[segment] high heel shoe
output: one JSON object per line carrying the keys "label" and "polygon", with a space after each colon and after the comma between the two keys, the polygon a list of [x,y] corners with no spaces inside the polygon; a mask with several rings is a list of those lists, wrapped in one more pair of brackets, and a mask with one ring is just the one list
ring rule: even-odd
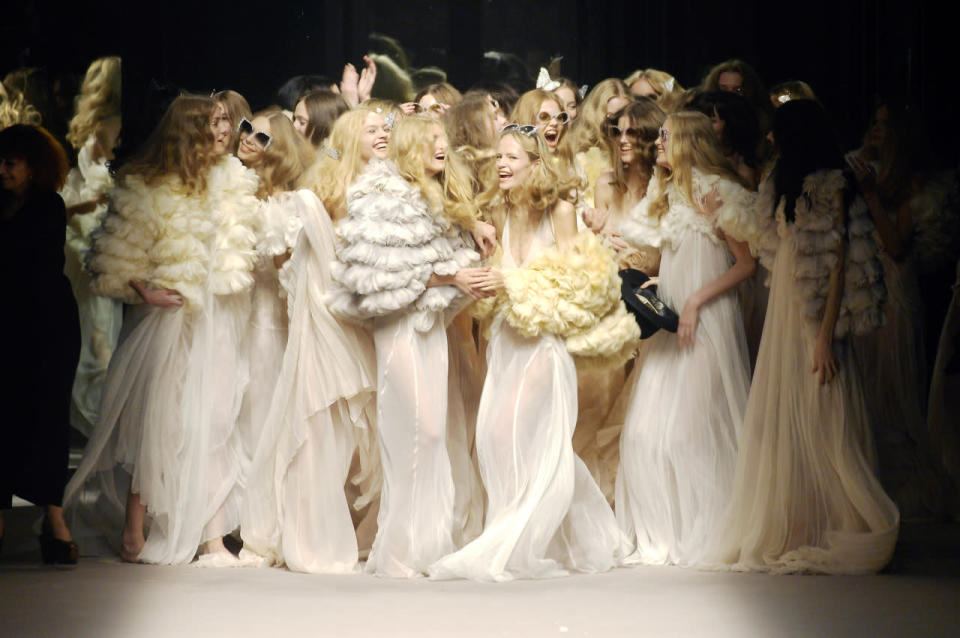
{"label": "high heel shoe", "polygon": [[42,560],[44,564],[56,564],[73,565],[77,564],[79,556],[79,549],[76,543],[55,538],[51,528],[46,518],[44,518],[42,526],[42,533],[38,536],[41,552]]}

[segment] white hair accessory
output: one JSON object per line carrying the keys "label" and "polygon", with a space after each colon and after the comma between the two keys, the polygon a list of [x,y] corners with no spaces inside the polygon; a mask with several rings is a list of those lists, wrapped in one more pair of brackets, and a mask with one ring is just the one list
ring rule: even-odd
{"label": "white hair accessory", "polygon": [[782,94],[777,97],[777,101],[782,104],[784,104],[791,100],[792,96],[788,93],[783,93],[785,94]]}
{"label": "white hair accessory", "polygon": [[396,124],[396,112],[392,111],[384,115],[384,119],[385,125],[388,130],[393,130]]}
{"label": "white hair accessory", "polygon": [[671,77],[666,81],[665,85],[665,89],[670,92],[674,91],[675,82],[675,78]]}
{"label": "white hair accessory", "polygon": [[336,160],[340,159],[341,155],[340,151],[328,147],[323,149],[324,152],[332,158]]}
{"label": "white hair accessory", "polygon": [[560,87],[560,82],[551,79],[548,70],[541,66],[537,80],[536,88],[548,91],[553,91]]}
{"label": "white hair accessory", "polygon": [[579,88],[577,92],[581,100],[584,99],[589,87],[586,83]]}

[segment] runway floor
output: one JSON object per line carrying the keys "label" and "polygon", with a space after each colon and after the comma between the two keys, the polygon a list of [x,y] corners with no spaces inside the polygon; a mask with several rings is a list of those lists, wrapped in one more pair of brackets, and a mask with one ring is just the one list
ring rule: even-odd
{"label": "runway floor", "polygon": [[8,540],[15,531],[22,540],[0,558],[0,637],[228,637],[363,636],[471,637],[766,636],[960,636],[960,524],[905,524],[893,563],[883,574],[865,577],[790,576],[716,573],[665,567],[626,568],[600,575],[579,575],[547,581],[520,581],[493,585],[459,581],[445,582],[385,580],[365,575],[343,576],[304,575],[277,569],[200,569],[192,566],[166,567],[122,564],[116,560],[85,559],[75,568],[40,567],[38,551],[26,547],[31,508],[17,508],[7,519]]}

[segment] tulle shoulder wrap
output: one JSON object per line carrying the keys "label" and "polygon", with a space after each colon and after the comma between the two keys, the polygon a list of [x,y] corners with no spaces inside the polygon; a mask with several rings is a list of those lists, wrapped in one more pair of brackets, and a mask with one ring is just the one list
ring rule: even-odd
{"label": "tulle shoulder wrap", "polygon": [[854,198],[847,212],[847,230],[844,234],[843,209],[837,207],[848,184],[840,170],[814,172],[805,178],[802,193],[795,204],[795,222],[787,225],[783,216],[784,199],[778,203],[775,221],[772,215],[774,191],[773,179],[768,179],[761,185],[760,214],[762,229],[755,241],[762,261],[771,270],[778,243],[775,238],[792,234],[798,248],[794,276],[806,302],[803,311],[808,320],[817,323],[821,320],[830,286],[830,274],[837,264],[842,244],[846,241],[843,297],[834,332],[835,338],[868,333],[883,324],[883,307],[886,297],[882,266],[878,258],[879,246],[875,234],[875,228],[866,204],[860,196]]}
{"label": "tulle shoulder wrap", "polygon": [[361,321],[398,312],[416,312],[415,328],[422,331],[430,329],[438,313],[451,313],[463,300],[463,295],[453,286],[426,287],[433,274],[452,275],[461,269],[479,263],[479,255],[460,229],[430,211],[419,190],[400,176],[395,166],[389,161],[373,160],[348,191],[348,216],[339,222],[337,258],[331,269],[336,288],[328,297],[331,312],[344,319]]}
{"label": "tulle shoulder wrap", "polygon": [[[658,221],[649,212],[649,206],[659,194],[659,184],[652,178],[648,194],[631,210],[629,218],[622,223],[619,230],[624,240],[636,247],[660,248],[664,246],[677,247],[685,231],[691,230],[702,233],[716,242],[722,241],[717,229],[739,241],[749,241],[758,231],[754,207],[756,194],[723,177],[692,169],[693,183],[691,189],[695,202],[691,202],[672,182],[667,185],[669,206],[667,211]],[[723,203],[709,216],[698,211],[702,201],[712,192]]]}
{"label": "tulle shoulder wrap", "polygon": [[506,321],[525,336],[537,336],[543,333],[554,334],[564,339],[568,351],[579,359],[578,363],[597,366],[620,365],[632,356],[640,337],[639,329],[633,317],[626,310],[620,296],[621,283],[613,254],[591,231],[582,231],[567,250],[556,248],[546,250],[534,258],[524,267],[504,270],[505,288],[498,296],[477,302],[476,314],[485,317],[502,311]]}
{"label": "tulle shoulder wrap", "polygon": [[303,227],[303,221],[299,210],[308,202],[316,207],[319,203],[315,195],[309,190],[282,192],[278,195],[269,197],[266,201],[261,202],[261,219],[262,227],[257,246],[257,252],[270,257],[282,255],[293,249]]}
{"label": "tulle shoulder wrap", "polygon": [[130,280],[144,280],[154,287],[175,289],[182,295],[188,309],[202,308],[205,290],[219,295],[236,293],[248,289],[253,281],[251,273],[256,257],[255,247],[259,225],[256,174],[244,167],[236,157],[228,156],[218,161],[209,171],[206,193],[188,196],[181,191],[179,178],[171,176],[154,185],[147,186],[139,176],[131,175],[113,191],[111,204],[99,229],[95,233],[85,264],[93,277],[92,286],[96,293],[119,298],[130,303],[140,302],[139,298],[129,286]]}

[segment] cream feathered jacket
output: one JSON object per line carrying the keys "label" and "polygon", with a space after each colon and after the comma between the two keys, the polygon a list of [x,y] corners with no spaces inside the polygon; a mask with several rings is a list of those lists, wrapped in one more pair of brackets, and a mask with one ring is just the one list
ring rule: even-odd
{"label": "cream feathered jacket", "polygon": [[[497,296],[478,301],[473,314],[480,318],[488,318],[502,312],[504,320],[524,336],[533,337],[543,334],[553,334],[563,339],[568,352],[575,357],[579,367],[600,367],[621,365],[634,355],[640,336],[640,330],[633,316],[628,313],[621,299],[621,283],[613,253],[591,231],[581,231],[567,248],[554,247],[543,251],[522,267],[503,269],[505,287]],[[497,267],[503,251],[499,251],[491,262]]]}
{"label": "cream feathered jacket", "polygon": [[129,303],[137,303],[142,300],[129,285],[130,280],[143,280],[153,287],[176,289],[184,299],[186,309],[193,311],[202,309],[207,291],[221,296],[250,289],[253,282],[252,271],[256,258],[255,248],[259,223],[257,191],[258,177],[234,156],[224,156],[208,171],[206,191],[201,194],[185,195],[178,177],[170,176],[148,187],[138,175],[130,175],[112,192],[110,206],[94,236],[85,264],[93,277],[92,288],[98,294],[119,298]]}
{"label": "cream feathered jacket", "polygon": [[479,264],[479,255],[461,229],[430,211],[418,188],[401,177],[392,162],[372,159],[365,172],[358,177],[348,191],[348,216],[339,222],[337,256],[331,272],[336,287],[328,296],[328,307],[333,314],[347,320],[358,322],[399,312],[414,312],[414,327],[420,331],[428,331],[440,315],[447,321],[462,307],[464,295],[453,285],[426,287],[432,275],[453,275],[461,269]]}

